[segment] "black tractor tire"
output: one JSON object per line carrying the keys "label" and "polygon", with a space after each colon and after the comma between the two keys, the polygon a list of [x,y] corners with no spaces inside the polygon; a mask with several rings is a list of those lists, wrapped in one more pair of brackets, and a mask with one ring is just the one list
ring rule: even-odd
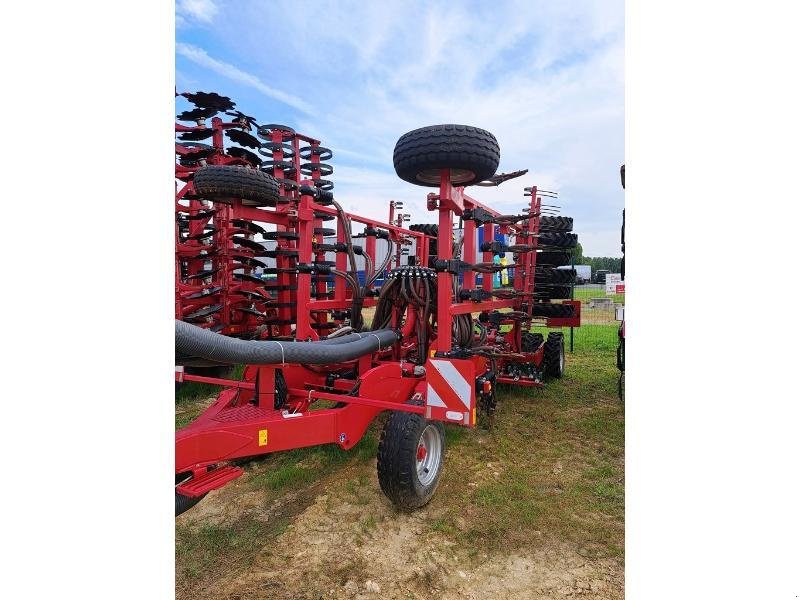
{"label": "black tractor tire", "polygon": [[[558,269],[546,266],[540,267],[537,266],[535,274],[535,284],[545,286],[574,286],[577,276],[574,269]],[[569,298],[571,295],[563,296],[550,296],[554,298]],[[536,290],[539,291],[547,291],[545,290]]]}
{"label": "black tractor tire", "polygon": [[438,224],[413,224],[409,226],[409,230],[423,233],[428,236],[437,237],[438,235]]}
{"label": "black tractor tire", "polygon": [[544,232],[539,235],[538,242],[539,246],[565,248],[575,248],[578,242],[578,238],[577,234],[560,232]]}
{"label": "black tractor tire", "polygon": [[413,184],[430,187],[440,187],[440,170],[450,168],[451,182],[457,186],[466,186],[486,180],[495,174],[499,165],[500,151],[498,143],[494,135],[487,131],[476,127],[452,124],[445,124],[425,127],[408,132],[399,138],[394,149],[393,162],[397,175],[403,180]]}
{"label": "black tractor tire", "polygon": [[534,280],[536,285],[550,284],[552,280],[554,268],[549,266],[537,266],[535,270]]}
{"label": "black tractor tire", "polygon": [[575,307],[570,304],[537,303],[533,305],[533,317],[558,318],[570,318],[574,316]]}
{"label": "black tractor tire", "polygon": [[550,282],[555,285],[572,285],[575,283],[577,276],[575,269],[553,269],[551,273]]}
{"label": "black tractor tire", "polygon": [[571,286],[552,285],[547,287],[542,287],[542,297],[550,299],[570,299],[572,295],[572,290]]}
{"label": "black tractor tire", "polygon": [[540,232],[571,232],[573,229],[573,218],[562,216],[540,216],[539,226]]}
{"label": "black tractor tire", "polygon": [[429,247],[428,249],[429,259],[432,260],[438,255],[438,224],[414,224],[409,227],[409,230],[423,233],[433,239],[429,239]]}
{"label": "black tractor tire", "polygon": [[194,185],[197,195],[203,198],[219,202],[229,202],[230,198],[240,198],[243,205],[256,206],[275,206],[280,197],[278,182],[275,178],[261,171],[243,166],[215,165],[208,165],[197,170],[194,175]]}
{"label": "black tractor tire", "polygon": [[522,335],[521,351],[530,353],[535,352],[544,342],[544,338],[542,334],[538,333],[523,332]]}
{"label": "black tractor tire", "polygon": [[198,504],[205,496],[205,495],[193,498],[181,494],[176,491],[175,494],[175,515],[176,517]]}
{"label": "black tractor tire", "polygon": [[544,355],[545,375],[552,378],[562,378],[564,373],[565,355],[563,334],[559,332],[550,332],[544,346]]}
{"label": "black tractor tire", "polygon": [[[396,507],[403,510],[411,510],[419,508],[428,503],[437,489],[443,468],[445,448],[445,436],[443,424],[438,421],[430,421],[418,414],[396,411],[391,414],[382,431],[378,448],[377,467],[379,484],[383,492]],[[441,447],[437,471],[426,485],[421,482],[417,470],[417,453],[421,438],[428,427],[433,427],[431,435],[437,436]]]}
{"label": "black tractor tire", "polygon": [[565,266],[571,264],[572,258],[571,254],[568,252],[560,252],[546,251],[537,253],[536,260],[537,270],[541,267],[552,267]]}
{"label": "black tractor tire", "polygon": [[[185,512],[200,502],[205,496],[205,494],[198,497],[190,497],[180,494],[176,488],[175,495],[175,517]],[[175,481],[176,486],[191,477],[191,473],[185,473],[176,474]]]}

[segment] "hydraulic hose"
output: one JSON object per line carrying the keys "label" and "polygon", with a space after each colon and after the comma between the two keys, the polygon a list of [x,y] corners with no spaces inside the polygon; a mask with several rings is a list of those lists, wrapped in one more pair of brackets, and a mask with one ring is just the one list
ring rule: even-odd
{"label": "hydraulic hose", "polygon": [[[179,365],[194,367],[211,367],[226,366],[228,363],[214,361],[194,356],[187,355],[176,351],[175,358],[175,363]],[[319,345],[336,345],[356,341],[364,338],[368,334],[354,333],[346,334],[348,328],[344,328],[345,332],[334,337],[330,337],[327,339],[314,342]]]}
{"label": "hydraulic hose", "polygon": [[218,363],[233,364],[279,364],[284,363],[331,364],[349,361],[382,349],[387,348],[398,340],[398,335],[391,328],[360,334],[353,334],[325,342],[311,342],[248,341],[225,336],[182,321],[175,321],[175,345],[176,357],[186,356],[197,357]]}

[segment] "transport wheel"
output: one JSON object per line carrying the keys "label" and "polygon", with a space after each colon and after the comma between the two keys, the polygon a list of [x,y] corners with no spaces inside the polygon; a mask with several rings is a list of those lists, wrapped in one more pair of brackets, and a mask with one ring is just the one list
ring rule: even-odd
{"label": "transport wheel", "polygon": [[[192,498],[181,494],[176,491],[175,494],[175,515],[176,517],[185,512],[200,502],[206,495]],[[176,486],[191,477],[191,473],[183,473],[181,474],[176,474]]]}
{"label": "transport wheel", "polygon": [[574,316],[575,306],[574,305],[566,304],[536,303],[533,307],[532,315],[536,317],[555,318],[570,318]]}
{"label": "transport wheel", "polygon": [[243,205],[258,206],[274,206],[280,198],[279,185],[275,178],[258,170],[241,166],[209,165],[197,170],[193,178],[195,190],[198,196],[211,200],[226,202],[232,197],[241,199]]}
{"label": "transport wheel", "polygon": [[421,186],[436,187],[440,186],[440,170],[450,169],[452,184],[458,186],[465,186],[480,182],[493,176],[498,168],[500,157],[499,145],[495,137],[490,132],[476,127],[452,124],[444,124],[420,128],[407,133],[400,137],[394,149],[393,162],[397,175],[403,180]]}
{"label": "transport wheel", "polygon": [[522,332],[522,352],[534,352],[544,343],[544,339],[542,334],[538,333]]}
{"label": "transport wheel", "polygon": [[563,334],[559,332],[550,332],[544,347],[545,374],[553,378],[560,378],[563,376],[565,363],[565,355]]}
{"label": "transport wheel", "polygon": [[202,500],[206,496],[203,496],[192,498],[183,495],[175,491],[175,515],[176,517],[190,509]]}
{"label": "transport wheel", "polygon": [[445,437],[443,423],[436,421],[429,421],[417,413],[393,412],[384,426],[379,443],[377,468],[380,487],[393,504],[403,510],[416,509],[428,503],[437,489],[442,469],[445,450]]}
{"label": "transport wheel", "polygon": [[571,232],[573,229],[573,218],[562,216],[541,216],[539,224],[541,232],[549,231],[556,232]]}

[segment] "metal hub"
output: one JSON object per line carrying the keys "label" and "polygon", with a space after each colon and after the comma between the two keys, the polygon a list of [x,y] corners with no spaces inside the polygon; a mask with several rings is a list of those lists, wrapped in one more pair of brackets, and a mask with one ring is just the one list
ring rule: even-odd
{"label": "metal hub", "polygon": [[[475,175],[472,171],[460,169],[450,169],[450,178],[453,185],[457,185],[474,179]],[[438,184],[441,179],[441,171],[438,169],[430,169],[428,170],[423,170],[416,175],[416,179],[425,183]]]}
{"label": "metal hub", "polygon": [[435,478],[440,468],[442,455],[442,445],[440,436],[437,428],[429,423],[423,431],[419,441],[416,457],[416,465],[418,478],[421,484],[425,486],[430,485]]}

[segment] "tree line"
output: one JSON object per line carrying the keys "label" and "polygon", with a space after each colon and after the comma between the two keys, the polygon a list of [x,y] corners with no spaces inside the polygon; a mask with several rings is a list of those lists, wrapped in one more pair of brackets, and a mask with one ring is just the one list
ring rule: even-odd
{"label": "tree line", "polygon": [[574,264],[579,265],[590,265],[593,273],[599,270],[607,270],[613,273],[619,273],[621,270],[621,258],[609,257],[590,257],[584,256],[582,247],[579,242],[573,252],[574,260]]}

